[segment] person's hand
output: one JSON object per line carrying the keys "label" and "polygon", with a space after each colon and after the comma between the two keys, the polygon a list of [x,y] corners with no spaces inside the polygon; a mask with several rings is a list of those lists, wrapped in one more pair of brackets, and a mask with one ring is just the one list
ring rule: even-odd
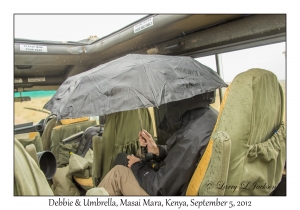
{"label": "person's hand", "polygon": [[139,142],[142,147],[148,146],[147,147],[148,153],[150,153],[154,154],[158,156],[159,155],[159,151],[158,147],[152,137],[150,133],[149,133],[145,130],[139,132]]}
{"label": "person's hand", "polygon": [[132,155],[128,155],[127,157],[128,161],[128,167],[131,168],[131,166],[135,163],[140,161],[140,159]]}

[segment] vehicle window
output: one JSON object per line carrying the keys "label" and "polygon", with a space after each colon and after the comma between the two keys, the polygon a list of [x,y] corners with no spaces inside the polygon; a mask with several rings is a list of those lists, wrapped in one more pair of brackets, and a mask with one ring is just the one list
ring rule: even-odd
{"label": "vehicle window", "polygon": [[[281,43],[274,44],[263,46],[257,47],[241,50],[220,54],[221,58],[222,69],[223,75],[223,79],[228,85],[231,83],[235,76],[242,72],[246,71],[252,68],[260,68],[268,70],[273,72],[277,76],[278,80],[282,87],[285,95],[286,73],[286,41]],[[216,62],[215,55],[197,58],[196,58],[199,62],[207,66],[216,71]],[[219,91],[216,91],[216,96],[215,103],[211,105],[219,111],[220,102]],[[225,93],[226,87],[221,90]],[[285,113],[284,118],[285,120]]]}
{"label": "vehicle window", "polygon": [[43,107],[50,99],[55,93],[57,91],[53,90],[49,90],[51,91],[33,91],[15,92],[14,95],[15,98],[20,97],[30,97],[31,101],[14,102],[14,123],[15,125],[20,124],[31,122],[33,122],[33,124],[36,124],[41,120],[47,117],[50,113],[48,110],[44,110]]}
{"label": "vehicle window", "polygon": [[[197,58],[195,59],[198,61],[202,64],[206,66],[207,66],[213,70],[217,72],[216,61],[215,55],[210,55],[212,56],[208,56]],[[219,111],[220,107],[220,95],[219,90],[216,90],[215,93],[215,102],[212,104],[211,105],[212,107]],[[226,88],[222,88],[223,93],[225,92]]]}
{"label": "vehicle window", "polygon": [[99,125],[100,123],[100,117],[98,116],[90,116],[89,118],[92,120],[96,120],[96,124]]}
{"label": "vehicle window", "polygon": [[[260,68],[268,70],[272,72],[276,75],[278,80],[282,87],[284,95],[285,100],[286,69],[286,42],[279,43],[263,46],[241,50],[222,54],[222,59],[224,79],[226,83],[230,84],[236,75],[242,72],[252,68]],[[284,113],[283,120],[285,121],[286,108],[284,108]]]}
{"label": "vehicle window", "polygon": [[[48,91],[35,91],[15,92],[14,95],[14,99],[22,97],[23,101],[17,100],[19,101],[14,103],[14,125],[22,124],[31,122],[35,124],[39,123],[41,120],[46,118],[50,113],[50,111],[43,109],[43,107],[52,97],[56,92],[55,90],[52,90]],[[96,123],[99,124],[99,116],[91,116],[90,119],[96,120]],[[30,97],[30,101],[25,100],[28,97]]]}

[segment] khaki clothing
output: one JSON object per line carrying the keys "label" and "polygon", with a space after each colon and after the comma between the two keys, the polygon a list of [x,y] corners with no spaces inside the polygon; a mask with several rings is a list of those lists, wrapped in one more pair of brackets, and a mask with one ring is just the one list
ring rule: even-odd
{"label": "khaki clothing", "polygon": [[105,177],[101,182],[98,187],[102,187],[107,191],[109,195],[114,195],[121,196],[119,195],[132,196],[130,195],[146,196],[148,195],[140,186],[130,168],[121,165],[117,165],[109,171]]}

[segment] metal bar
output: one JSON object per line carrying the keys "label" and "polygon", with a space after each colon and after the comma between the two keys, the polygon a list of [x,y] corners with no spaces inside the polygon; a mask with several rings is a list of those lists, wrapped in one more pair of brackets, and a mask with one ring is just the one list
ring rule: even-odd
{"label": "metal bar", "polygon": [[[224,80],[223,69],[222,63],[222,59],[221,54],[215,54],[216,64],[217,72],[220,77]],[[220,104],[221,104],[223,97],[223,92],[221,87],[219,90]]]}
{"label": "metal bar", "polygon": [[140,131],[142,132],[143,131],[142,120],[140,112],[140,109],[138,109],[138,114],[140,126]]}
{"label": "metal bar", "polygon": [[[155,46],[158,50],[159,54],[178,55],[186,55],[196,57],[200,57],[233,51],[264,45],[277,43],[286,41],[286,15],[251,15],[251,16],[236,20],[192,33],[185,36],[162,42],[155,44]],[[183,43],[180,47],[172,49],[165,50],[165,47],[173,45],[179,43]],[[144,47],[147,49],[142,49],[138,51],[130,52],[133,53],[142,53],[148,50],[150,47]]]}
{"label": "metal bar", "polygon": [[273,44],[284,42],[286,41],[286,33],[279,33],[281,34],[277,34],[263,37],[259,38],[251,39],[243,41],[239,41],[234,43],[220,45],[220,46],[213,47],[209,47],[205,49],[193,51],[193,52],[186,53],[180,54],[182,55],[194,57],[201,57],[213,55],[217,53],[219,54],[224,53],[245,49],[256,47]]}

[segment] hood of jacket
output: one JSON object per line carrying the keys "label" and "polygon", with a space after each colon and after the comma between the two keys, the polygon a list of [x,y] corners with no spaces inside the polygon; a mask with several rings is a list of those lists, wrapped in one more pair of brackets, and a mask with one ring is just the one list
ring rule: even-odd
{"label": "hood of jacket", "polygon": [[206,107],[212,102],[212,98],[208,98],[206,94],[200,94],[190,98],[178,101],[171,102],[166,104],[166,113],[162,121],[159,125],[158,128],[165,131],[171,135],[175,132],[181,127],[184,122],[184,118],[185,116],[190,114],[192,110],[201,108]]}

